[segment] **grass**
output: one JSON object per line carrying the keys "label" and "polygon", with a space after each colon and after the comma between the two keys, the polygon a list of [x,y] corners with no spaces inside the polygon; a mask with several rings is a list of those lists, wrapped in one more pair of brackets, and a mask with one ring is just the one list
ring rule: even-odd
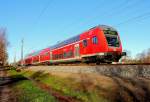
{"label": "grass", "polygon": [[24,80],[24,81],[17,83],[17,85],[13,87],[13,90],[17,92],[18,90],[19,92],[20,93],[16,96],[18,96],[17,100],[20,102],[56,102],[56,99],[48,93],[35,86],[32,82],[28,80]]}
{"label": "grass", "polygon": [[[35,72],[22,70],[21,72],[18,72],[14,70],[11,70],[10,73],[16,77],[21,76],[28,77],[40,82],[54,90],[58,92],[63,96],[70,96],[79,101],[84,102],[133,102],[137,100],[141,102],[146,102],[144,101],[150,100],[149,95],[150,97],[150,81],[146,78],[126,78],[114,76],[100,76],[88,75],[80,73],[76,75],[70,76],[73,78],[66,77],[66,78],[58,76],[55,76],[49,73],[45,73],[41,71]],[[62,73],[60,74],[64,74],[66,73]]]}
{"label": "grass", "polygon": [[[88,85],[92,83],[86,82],[77,82],[70,78],[63,78],[46,73],[41,72],[37,72],[35,73],[30,71],[26,72],[27,71],[16,72],[15,70],[11,70],[8,72],[12,75],[22,75],[26,77],[29,77],[37,81],[41,81],[40,82],[45,84],[49,86],[54,90],[59,92],[66,96],[70,96],[73,97],[78,100],[84,102],[109,102],[108,100],[104,98],[100,93],[99,95],[100,91],[96,88],[89,89]],[[35,91],[32,89],[33,88],[28,86],[32,86],[31,85],[31,83],[25,81],[25,82],[19,85],[19,87],[25,87],[29,87],[29,89],[31,89],[35,92],[38,93],[40,93]],[[42,101],[37,101],[40,102],[44,102]],[[28,88],[26,89],[28,90]],[[36,88],[35,90],[37,90]],[[26,84],[28,85],[25,85]]]}
{"label": "grass", "polygon": [[[57,100],[52,96],[48,93],[42,90],[36,86],[35,86],[33,82],[29,80],[23,80],[21,81],[20,81],[16,83],[15,84],[12,88],[13,92],[15,92],[14,94],[16,95],[13,95],[17,97],[15,98],[17,102],[57,102]],[[18,78],[23,77],[22,74],[24,73],[19,73],[14,70],[10,70],[12,71],[8,71],[9,75],[11,75],[13,77]]]}

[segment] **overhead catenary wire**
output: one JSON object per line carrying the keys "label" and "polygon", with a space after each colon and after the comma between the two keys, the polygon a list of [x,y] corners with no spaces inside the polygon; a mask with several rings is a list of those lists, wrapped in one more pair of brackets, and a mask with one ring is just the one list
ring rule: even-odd
{"label": "overhead catenary wire", "polygon": [[[129,23],[131,20],[131,22],[137,20],[143,20],[144,18],[147,19],[147,18],[150,14],[148,13],[146,13],[132,18],[127,19],[127,20],[120,23],[114,26],[118,26],[117,27],[126,23]],[[140,0],[135,1],[137,2],[131,3],[127,0],[124,2],[128,1],[128,4],[130,5],[123,5],[125,6],[121,9],[123,10],[133,8],[133,5],[137,5],[141,2],[143,1],[141,0]],[[82,24],[80,24],[80,26],[84,24],[86,24],[86,22],[82,22]],[[120,14],[118,13],[119,14],[114,14],[116,15]],[[117,9],[116,13],[118,11]],[[123,4],[123,3],[122,2],[122,4]],[[121,4],[120,5],[121,7]],[[117,7],[116,6],[116,8],[117,8]],[[120,11],[120,10],[119,9],[119,11]],[[114,12],[115,12],[115,11],[114,10]],[[134,14],[134,13],[133,12],[133,14]],[[103,16],[103,15],[102,14],[102,16]],[[106,16],[106,15],[105,14],[105,16]],[[89,20],[88,21],[89,23]],[[77,27],[76,26],[76,28],[77,28]]]}
{"label": "overhead catenary wire", "polygon": [[[67,27],[67,30],[74,26],[74,25],[79,24],[73,21],[73,22],[70,22],[67,26],[63,26],[62,28],[63,30],[61,32],[65,32]],[[97,9],[99,7],[99,5],[93,8],[90,9],[90,11],[93,11],[94,12],[95,9]],[[79,18],[77,19],[77,21],[80,21],[81,20],[81,17],[83,18],[84,17],[84,15],[83,16],[79,16],[79,15],[78,16]],[[101,0],[101,4],[104,4],[105,3],[105,0]],[[101,7],[104,6],[104,5],[101,6]],[[91,14],[92,15],[92,14]],[[59,32],[60,32],[60,31]],[[60,42],[60,41],[59,42]],[[58,42],[57,43],[58,43]]]}
{"label": "overhead catenary wire", "polygon": [[[34,26],[33,27],[30,32],[34,30],[38,24],[41,18],[49,7],[53,0],[48,0],[45,5],[44,5],[42,9],[39,13],[39,14],[36,18],[35,23],[34,21],[32,25]],[[29,51],[34,49],[31,49],[34,47],[32,47],[28,49]]]}
{"label": "overhead catenary wire", "polygon": [[[137,0],[137,2],[130,3],[131,1],[130,0],[126,0],[119,5],[110,9],[112,12],[108,12],[108,14],[105,13],[104,15],[102,15],[100,17],[105,17],[105,18],[108,17],[108,18],[111,18],[112,15],[115,15],[116,16],[120,14],[119,11],[123,12],[123,10],[125,10],[125,9],[130,9],[134,5],[140,3],[142,0]],[[89,23],[89,21],[94,21],[96,18],[98,18],[99,16],[95,16],[94,20],[93,19],[89,20],[87,22],[84,22],[83,24]],[[107,11],[104,11],[104,12],[107,12]],[[126,5],[127,4],[127,5]],[[109,10],[108,10],[109,11]],[[114,11],[113,10],[114,10]],[[111,15],[110,15],[111,14]]]}
{"label": "overhead catenary wire", "polygon": [[[72,24],[67,27],[68,29],[66,30],[70,29],[70,27],[76,26],[74,25],[79,25],[78,27],[74,27],[73,29],[75,29],[76,28],[76,29],[80,26],[86,24],[90,22],[95,20],[95,19],[99,17],[104,17],[104,16],[108,17],[106,16],[110,14],[110,11],[115,10],[117,10],[121,8],[122,7],[127,6],[124,4],[130,3],[130,0],[124,0],[124,1],[120,3],[120,4],[113,7],[109,9],[103,11],[100,13],[104,15],[99,16],[99,15],[94,17],[94,20],[93,19],[93,17],[91,20],[91,18],[85,21],[79,23],[73,22],[75,23],[70,23]],[[105,2],[101,5],[105,5],[106,3]],[[117,11],[112,11],[115,12]],[[73,25],[74,26],[72,26],[72,25]]]}
{"label": "overhead catenary wire", "polygon": [[[68,25],[63,28],[68,28],[68,29],[74,25],[79,24],[75,21],[68,24]],[[91,9],[89,10],[92,11],[96,10],[96,9],[100,6],[97,6]],[[101,4],[103,4],[105,3],[105,0],[101,0]],[[81,17],[83,18],[83,16],[81,16],[80,15],[80,18],[77,19],[77,21],[80,21],[81,19]],[[60,32],[66,31],[64,30]],[[101,7],[105,5],[103,5],[100,7],[103,8]],[[89,16],[92,15],[91,13]],[[77,16],[79,17],[79,15]]]}
{"label": "overhead catenary wire", "polygon": [[145,17],[149,17],[150,16],[150,12],[149,12],[142,14],[135,17],[130,18],[125,21],[119,23],[113,26],[117,27],[124,24],[129,23],[133,21],[139,20],[142,19],[143,21],[143,18],[146,19]]}
{"label": "overhead catenary wire", "polygon": [[[116,15],[120,15],[120,14],[125,12],[126,9],[130,9],[131,12],[131,8],[137,7],[133,5],[137,5],[142,2],[142,0],[138,0],[135,2],[131,2],[131,0],[126,0],[123,5],[125,5],[121,7],[121,4],[119,9],[119,7],[115,10],[117,11],[111,12],[109,12],[111,13],[105,16],[111,17],[115,15],[116,17]],[[130,1],[130,2],[129,3],[129,1]]]}
{"label": "overhead catenary wire", "polygon": [[36,26],[45,12],[48,8],[49,6],[52,2],[52,0],[48,0],[48,2],[46,3],[41,11],[37,17],[36,21],[34,22],[34,26]]}

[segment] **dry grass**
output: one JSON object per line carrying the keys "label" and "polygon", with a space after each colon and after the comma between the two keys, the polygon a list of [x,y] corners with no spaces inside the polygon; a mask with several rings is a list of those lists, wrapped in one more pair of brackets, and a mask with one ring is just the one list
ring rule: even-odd
{"label": "dry grass", "polygon": [[148,102],[150,99],[150,81],[149,79],[141,78],[128,79],[116,76],[105,76],[94,74],[80,74],[82,73],[76,74],[58,73],[54,72],[53,75],[58,75],[59,77],[72,78],[70,79],[74,81],[79,83],[75,85],[77,86],[74,88],[77,90],[82,90],[85,92],[87,92],[95,90],[97,91],[97,95],[102,96],[107,99],[114,102]]}

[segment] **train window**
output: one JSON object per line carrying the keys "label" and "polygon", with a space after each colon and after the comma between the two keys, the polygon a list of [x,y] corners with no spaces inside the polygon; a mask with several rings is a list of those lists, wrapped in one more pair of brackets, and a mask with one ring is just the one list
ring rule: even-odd
{"label": "train window", "polygon": [[63,57],[66,58],[67,56],[66,52],[64,52]]}
{"label": "train window", "polygon": [[59,58],[62,59],[63,58],[63,54],[59,54]]}
{"label": "train window", "polygon": [[83,46],[86,47],[87,45],[87,40],[83,40]]}
{"label": "train window", "polygon": [[98,42],[98,40],[96,36],[95,35],[92,39],[92,43],[95,44],[99,43]]}
{"label": "train window", "polygon": [[67,54],[67,57],[72,57],[73,56],[73,52],[71,51],[70,50]]}
{"label": "train window", "polygon": [[45,56],[48,56],[49,55],[48,51],[46,54],[45,52]]}
{"label": "train window", "polygon": [[108,30],[104,30],[104,34],[117,35],[117,31]]}

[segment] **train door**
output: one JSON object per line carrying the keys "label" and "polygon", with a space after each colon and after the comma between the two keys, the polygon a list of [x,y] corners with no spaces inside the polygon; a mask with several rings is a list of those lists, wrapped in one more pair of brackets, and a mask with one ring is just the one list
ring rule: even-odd
{"label": "train door", "polygon": [[52,51],[50,51],[50,60],[52,60]]}
{"label": "train door", "polygon": [[79,58],[80,54],[80,51],[79,44],[75,44],[74,49],[74,54],[75,58]]}

